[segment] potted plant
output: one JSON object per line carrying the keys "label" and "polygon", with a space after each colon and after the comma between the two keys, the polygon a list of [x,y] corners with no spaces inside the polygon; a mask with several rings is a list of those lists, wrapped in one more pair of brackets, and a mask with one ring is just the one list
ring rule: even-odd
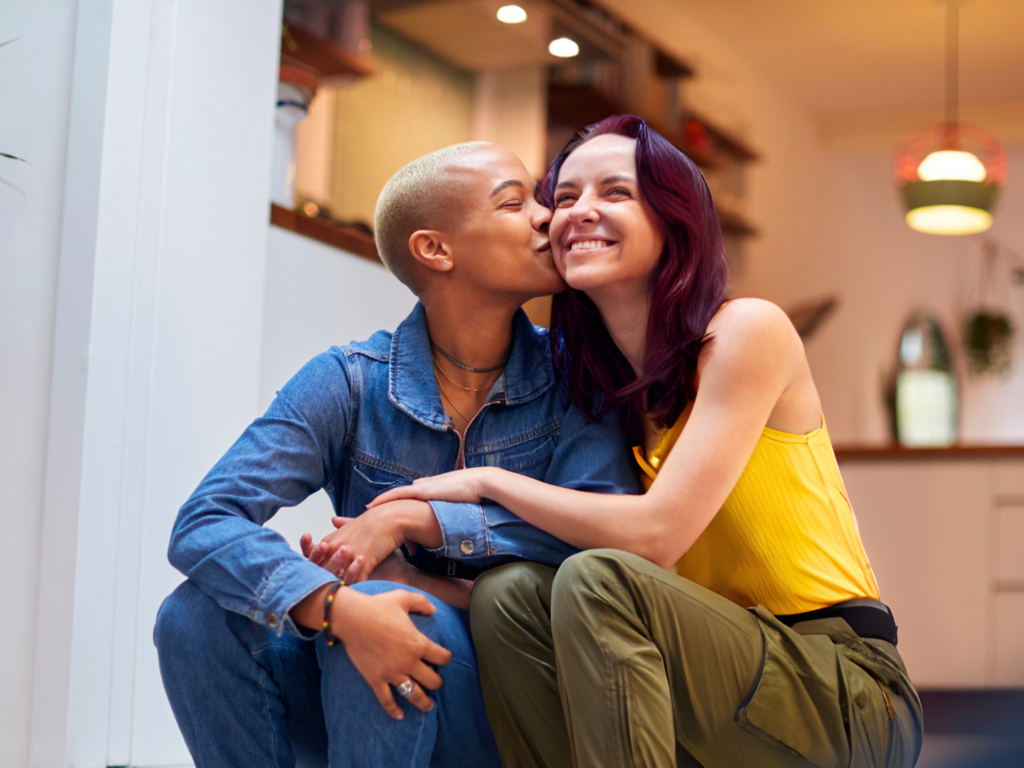
{"label": "potted plant", "polygon": [[969,373],[976,375],[995,373],[1000,374],[1009,371],[1012,360],[1011,352],[1015,328],[1009,317],[1003,313],[982,308],[969,315],[965,323],[964,342]]}

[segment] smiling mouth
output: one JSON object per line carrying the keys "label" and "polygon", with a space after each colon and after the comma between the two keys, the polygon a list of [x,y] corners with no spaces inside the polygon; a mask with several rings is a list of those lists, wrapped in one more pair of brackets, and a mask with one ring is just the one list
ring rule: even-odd
{"label": "smiling mouth", "polygon": [[578,241],[571,243],[568,250],[572,251],[588,249],[597,249],[610,246],[613,242],[605,240],[589,240],[585,241]]}

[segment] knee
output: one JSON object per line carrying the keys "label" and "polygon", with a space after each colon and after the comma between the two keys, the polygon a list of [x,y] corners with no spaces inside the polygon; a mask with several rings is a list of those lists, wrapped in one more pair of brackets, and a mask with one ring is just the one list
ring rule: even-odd
{"label": "knee", "polygon": [[154,630],[154,642],[161,656],[173,655],[189,655],[206,646],[208,640],[205,636],[212,627],[217,618],[217,614],[223,612],[216,602],[190,581],[187,580],[181,584],[165,599],[158,612]]}
{"label": "knee", "polygon": [[604,549],[582,551],[565,560],[556,574],[553,587],[553,593],[563,599],[577,599],[585,597],[591,593],[604,591],[610,583],[616,581],[616,577],[623,567],[620,556],[626,554],[615,550]]}
{"label": "knee", "polygon": [[378,595],[397,590],[401,590],[421,595],[427,599],[434,607],[434,613],[426,615],[410,611],[409,617],[419,631],[431,640],[450,650],[455,658],[472,657],[472,649],[468,639],[469,633],[464,612],[425,592],[414,587],[389,581],[373,580],[358,583],[349,587],[365,595]]}
{"label": "knee", "polygon": [[628,601],[628,590],[624,589],[628,580],[625,572],[630,566],[622,560],[629,554],[608,549],[585,550],[572,556],[563,563],[556,574],[552,591],[552,610],[553,624],[557,632],[559,626],[574,632],[578,623],[608,612],[620,612],[627,608],[621,604]]}
{"label": "knee", "polygon": [[548,566],[532,562],[517,562],[498,567],[488,571],[475,581],[472,593],[470,619],[474,641],[479,649],[488,645],[492,640],[506,638],[512,633],[519,632],[525,622],[548,622],[550,613],[551,591],[554,570]]}

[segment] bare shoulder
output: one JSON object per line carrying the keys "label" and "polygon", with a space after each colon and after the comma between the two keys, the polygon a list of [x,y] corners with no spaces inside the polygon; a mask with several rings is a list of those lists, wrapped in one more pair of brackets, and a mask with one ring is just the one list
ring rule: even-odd
{"label": "bare shoulder", "polygon": [[791,347],[794,341],[799,342],[799,338],[789,318],[781,308],[769,301],[755,298],[741,298],[732,300],[719,311],[709,324],[708,333],[721,342],[728,342],[717,346],[728,346],[742,349],[767,345],[775,351]]}

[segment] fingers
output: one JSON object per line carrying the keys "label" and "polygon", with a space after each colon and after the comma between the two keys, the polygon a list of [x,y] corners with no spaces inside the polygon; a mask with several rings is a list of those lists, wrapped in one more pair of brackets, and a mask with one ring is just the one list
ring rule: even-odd
{"label": "fingers", "polygon": [[451,652],[434,642],[424,636],[427,642],[427,646],[421,654],[421,658],[425,661],[438,666],[444,666],[450,661],[452,656]]}
{"label": "fingers", "polygon": [[299,542],[302,553],[304,557],[309,558],[313,548],[312,539],[312,535],[307,532],[302,535]]}
{"label": "fingers", "polygon": [[365,569],[365,561],[363,557],[359,555],[345,571],[345,584],[350,585],[362,580],[365,580],[366,576],[363,572]]}
{"label": "fingers", "polygon": [[419,709],[424,712],[428,712],[433,709],[434,703],[426,693],[422,687],[414,682],[413,693],[408,697],[408,701]]}
{"label": "fingers", "polygon": [[395,700],[392,691],[391,686],[386,683],[381,683],[374,687],[374,692],[380,703],[388,713],[392,717],[397,720],[402,720],[404,715],[400,707]]}
{"label": "fingers", "polygon": [[423,498],[421,495],[422,489],[413,487],[412,485],[402,485],[388,490],[374,498],[366,507],[370,508],[396,500],[409,498],[418,499]]}
{"label": "fingers", "polygon": [[341,545],[322,565],[322,567],[334,574],[339,575],[343,572],[348,556],[348,547]]}
{"label": "fingers", "polygon": [[402,590],[398,590],[398,599],[403,608],[408,612],[412,613],[416,613],[429,616],[436,612],[436,607],[422,594]]}
{"label": "fingers", "polygon": [[350,522],[353,518],[342,517],[340,516],[336,516],[332,518],[332,523],[336,529],[342,528],[346,523]]}
{"label": "fingers", "polygon": [[426,664],[422,662],[418,662],[412,670],[411,675],[415,681],[421,684],[424,688],[428,688],[432,690],[436,690],[442,685],[442,678],[438,673]]}
{"label": "fingers", "polygon": [[316,565],[323,565],[330,555],[330,545],[325,541],[321,541],[311,549],[308,559]]}

